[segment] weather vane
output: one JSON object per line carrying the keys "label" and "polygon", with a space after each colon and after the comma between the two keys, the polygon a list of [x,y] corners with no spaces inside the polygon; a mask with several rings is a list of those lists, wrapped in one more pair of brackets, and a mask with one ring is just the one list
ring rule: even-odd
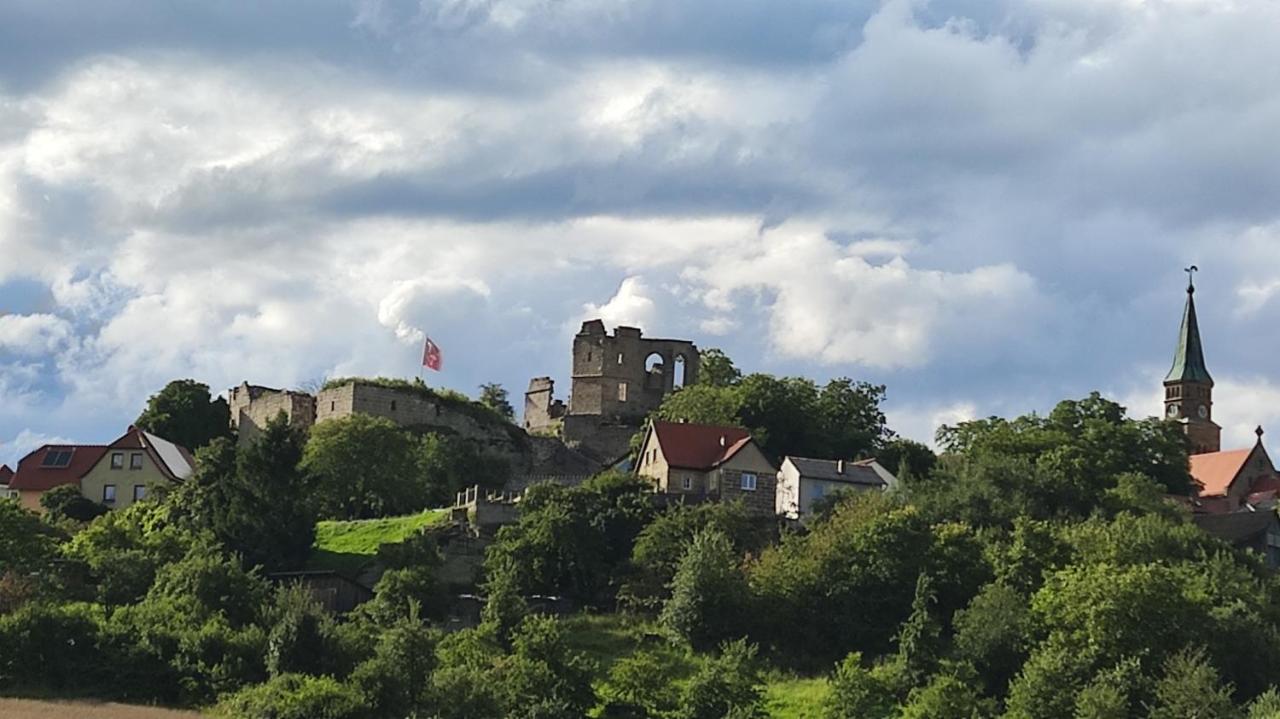
{"label": "weather vane", "polygon": [[1194,273],[1198,272],[1199,268],[1195,265],[1192,265],[1184,270],[1188,275],[1188,292],[1194,292],[1195,289],[1194,284]]}

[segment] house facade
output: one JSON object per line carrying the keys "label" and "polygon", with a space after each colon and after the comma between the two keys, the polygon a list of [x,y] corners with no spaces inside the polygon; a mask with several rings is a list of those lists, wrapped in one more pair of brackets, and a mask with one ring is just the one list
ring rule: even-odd
{"label": "house facade", "polygon": [[105,445],[45,445],[28,454],[19,462],[9,486],[11,494],[16,492],[20,505],[32,511],[43,512],[40,501],[44,493],[57,487],[67,485],[79,485],[80,479],[100,460],[107,450]]}
{"label": "house facade", "polygon": [[111,508],[125,507],[146,496],[150,488],[161,482],[178,482],[190,477],[195,463],[187,450],[149,433],[131,427],[124,435],[108,445],[45,445],[33,451],[21,460],[9,484],[9,493],[15,493],[22,506],[33,511],[42,511],[40,500],[44,493],[57,487],[71,485],[79,487],[83,496]]}
{"label": "house facade", "polygon": [[788,456],[783,461],[777,475],[776,512],[794,520],[812,515],[814,502],[840,492],[857,491],[883,491],[897,486],[897,479],[874,459],[854,461],[818,459]]}
{"label": "house facade", "polygon": [[654,421],[647,429],[635,466],[636,475],[650,480],[657,492],[685,498],[690,501],[741,501],[751,513],[773,515],[776,504],[777,468],[771,463],[745,429],[735,427]]}
{"label": "house facade", "polygon": [[143,499],[157,485],[184,481],[194,473],[194,460],[186,449],[152,434],[131,427],[124,435],[108,446],[102,457],[80,479],[81,493],[88,499],[110,508],[123,508]]}

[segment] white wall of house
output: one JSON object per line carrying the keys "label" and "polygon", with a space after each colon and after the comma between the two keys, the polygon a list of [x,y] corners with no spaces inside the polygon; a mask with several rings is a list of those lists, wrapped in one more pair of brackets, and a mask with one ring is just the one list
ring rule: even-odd
{"label": "white wall of house", "polygon": [[862,484],[847,482],[816,479],[811,477],[802,477],[798,469],[789,459],[785,458],[777,475],[776,510],[778,514],[794,519],[811,516],[815,502],[827,496],[843,491],[881,491],[896,488],[898,483],[896,477],[886,470],[877,462],[873,462],[869,465],[886,484],[883,489]]}

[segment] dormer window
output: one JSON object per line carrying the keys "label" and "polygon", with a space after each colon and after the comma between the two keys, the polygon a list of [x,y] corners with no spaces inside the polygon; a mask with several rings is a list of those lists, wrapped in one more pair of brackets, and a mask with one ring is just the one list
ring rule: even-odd
{"label": "dormer window", "polygon": [[46,454],[41,465],[42,468],[63,468],[69,466],[74,450],[69,448],[64,449],[50,449]]}

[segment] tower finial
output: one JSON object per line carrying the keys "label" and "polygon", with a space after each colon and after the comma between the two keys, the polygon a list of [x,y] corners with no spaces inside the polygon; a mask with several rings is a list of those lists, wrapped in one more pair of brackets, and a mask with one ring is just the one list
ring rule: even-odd
{"label": "tower finial", "polygon": [[1199,268],[1195,265],[1191,265],[1183,270],[1188,274],[1188,294],[1192,294],[1195,292],[1194,279],[1194,273],[1198,272]]}

